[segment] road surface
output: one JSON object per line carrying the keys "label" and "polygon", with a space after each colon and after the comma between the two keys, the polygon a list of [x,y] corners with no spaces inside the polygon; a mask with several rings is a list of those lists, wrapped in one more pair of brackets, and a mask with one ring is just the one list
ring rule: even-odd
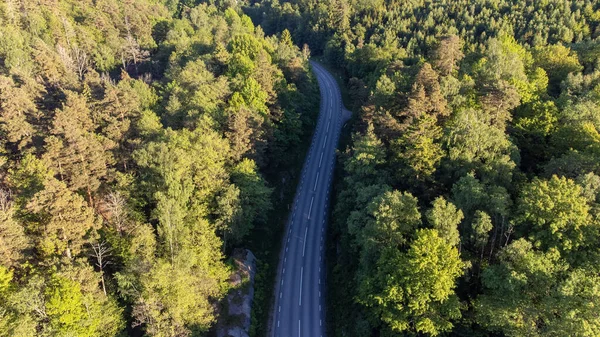
{"label": "road surface", "polygon": [[311,62],[319,84],[321,96],[320,113],[316,129],[314,133],[310,150],[306,159],[286,230],[281,253],[275,294],[276,298],[272,320],[271,333],[272,337],[319,337],[325,335],[324,272],[324,242],[330,189],[335,157],[335,151],[344,119],[347,113],[343,113],[340,91],[334,78],[318,63]]}

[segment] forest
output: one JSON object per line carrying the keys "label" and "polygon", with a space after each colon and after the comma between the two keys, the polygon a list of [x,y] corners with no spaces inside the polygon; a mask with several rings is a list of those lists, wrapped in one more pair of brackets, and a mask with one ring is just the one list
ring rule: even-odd
{"label": "forest", "polygon": [[597,1],[453,0],[428,1],[368,0],[302,0],[287,2],[264,0],[249,5],[246,12],[268,32],[288,29],[296,41],[306,43],[342,76],[347,89],[346,105],[354,111],[353,131],[340,151],[329,237],[328,272],[328,327],[330,336],[600,336],[600,52],[600,5]]}
{"label": "forest", "polygon": [[327,243],[327,327],[329,336],[600,336],[600,3],[593,0],[239,0],[7,0],[0,2],[0,336],[144,336],[169,337],[210,335],[220,314],[220,302],[230,290],[231,254],[235,247],[255,248],[262,268],[253,313],[253,336],[265,336],[270,300],[269,289],[277,253],[286,197],[292,191],[319,109],[319,90],[308,61],[312,54],[341,77],[346,105],[354,113],[338,153]]}
{"label": "forest", "polygon": [[10,0],[0,3],[0,336],[204,336],[212,329],[219,313],[219,302],[229,290],[229,276],[234,267],[229,259],[233,247],[251,245],[252,233],[276,232],[268,221],[280,199],[274,193],[277,182],[301,160],[302,140],[311,133],[319,99],[316,82],[308,66],[309,52],[295,46],[288,31],[268,36],[237,8],[226,4],[144,0],[50,0],[44,1]]}

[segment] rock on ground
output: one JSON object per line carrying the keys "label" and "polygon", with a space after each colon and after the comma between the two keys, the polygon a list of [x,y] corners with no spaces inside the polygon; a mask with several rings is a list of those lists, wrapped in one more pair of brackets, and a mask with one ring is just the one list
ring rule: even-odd
{"label": "rock on ground", "polygon": [[248,337],[251,320],[251,311],[254,293],[254,282],[256,270],[256,264],[255,257],[252,252],[246,249],[236,249],[233,254],[233,259],[238,269],[230,276],[230,281],[232,289],[226,297],[223,303],[223,309],[217,325],[216,337]]}

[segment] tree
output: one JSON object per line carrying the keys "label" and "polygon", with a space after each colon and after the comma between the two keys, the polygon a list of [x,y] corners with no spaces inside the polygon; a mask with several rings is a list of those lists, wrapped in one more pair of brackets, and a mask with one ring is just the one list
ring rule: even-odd
{"label": "tree", "polygon": [[111,235],[107,235],[107,239],[110,243],[115,252],[115,255],[120,257],[123,268],[114,274],[114,279],[118,286],[119,297],[129,304],[133,304],[140,296],[140,289],[142,289],[142,276],[150,272],[156,260],[157,248],[156,230],[150,224],[145,224],[133,223],[132,228],[123,236]]}
{"label": "tree", "polygon": [[90,104],[92,108],[91,114],[95,125],[95,132],[105,137],[104,144],[107,150],[111,150],[113,156],[120,169],[125,170],[131,162],[132,142],[133,136],[139,134],[139,129],[135,129],[138,123],[149,115],[149,110],[156,105],[158,98],[152,87],[143,81],[130,78],[126,72],[122,71],[120,81],[116,85],[108,81],[102,81],[104,94],[101,101]]}
{"label": "tree", "polygon": [[288,46],[293,46],[293,43],[291,35],[288,29],[284,29],[281,34],[280,40],[280,44],[281,43]]}
{"label": "tree", "polygon": [[237,54],[245,56],[253,60],[257,57],[262,48],[261,42],[257,38],[250,34],[241,34],[233,37],[229,44],[229,49],[232,54]]}
{"label": "tree", "polygon": [[474,170],[484,182],[493,182],[497,184],[507,186],[511,180],[513,171],[516,166],[515,161],[519,159],[515,147],[507,137],[505,133],[491,124],[489,117],[483,111],[469,109],[458,112],[446,130],[444,141],[448,149],[448,161],[445,168],[454,174],[457,178]]}
{"label": "tree", "polygon": [[125,24],[127,32],[124,45],[122,49],[121,58],[122,64],[124,69],[127,69],[129,64],[133,62],[135,69],[136,75],[138,71],[138,62],[142,62],[147,60],[149,56],[150,52],[146,50],[142,50],[137,40],[133,35],[131,31],[129,21],[127,16],[125,16]]}
{"label": "tree", "polygon": [[240,189],[236,186],[232,184],[224,188],[218,196],[216,201],[217,205],[215,210],[216,216],[215,223],[218,231],[223,239],[223,249],[240,241],[240,239],[247,235],[253,226],[253,222],[246,222],[242,214],[242,208],[240,198]]}
{"label": "tree", "polygon": [[36,193],[44,189],[44,183],[53,173],[43,161],[30,154],[26,154],[21,160],[18,166],[10,172],[8,180],[14,189],[16,198],[20,206],[27,203]]}
{"label": "tree", "polygon": [[232,107],[228,110],[229,114],[228,121],[228,128],[225,135],[231,144],[231,153],[234,160],[241,160],[244,156],[262,160],[263,151],[264,135],[265,131],[263,125],[265,119],[254,111],[247,107],[243,102],[235,103],[235,100],[242,101],[242,98],[238,93],[234,93],[234,97],[232,97]]}
{"label": "tree", "polygon": [[432,227],[438,231],[438,235],[445,240],[452,246],[458,246],[460,239],[458,228],[458,226],[464,218],[462,210],[456,208],[456,206],[442,197],[437,197],[432,203],[432,208],[428,210],[426,216],[429,223]]}
{"label": "tree", "polygon": [[367,208],[375,221],[367,223],[362,233],[365,239],[365,243],[373,244],[377,242],[380,244],[393,244],[400,245],[407,240],[403,236],[409,234],[415,227],[421,223],[421,216],[418,210],[417,204],[418,200],[408,192],[388,191],[371,203]]}
{"label": "tree", "polygon": [[441,138],[441,128],[437,126],[435,117],[428,115],[422,115],[402,134],[401,138],[392,142],[392,148],[397,158],[405,168],[403,176],[407,178],[419,181],[430,179],[435,172],[444,154],[440,144],[435,142]]}
{"label": "tree", "polygon": [[33,217],[32,229],[35,245],[39,254],[49,259],[48,263],[63,256],[70,260],[79,255],[89,239],[94,237],[99,226],[98,220],[91,209],[81,196],[70,191],[65,184],[52,177],[48,177],[43,184],[43,190],[37,192],[27,204],[26,209]]}
{"label": "tree", "polygon": [[265,224],[267,221],[267,215],[272,209],[271,197],[272,189],[268,187],[266,182],[260,175],[254,162],[245,158],[233,168],[231,179],[234,184],[239,188],[239,194],[241,210],[241,214],[237,218],[232,229],[232,234],[236,241],[240,240],[250,233],[255,224]]}
{"label": "tree", "polygon": [[596,272],[582,269],[577,269],[570,273],[566,280],[559,287],[558,302],[560,303],[557,308],[558,318],[549,322],[548,330],[555,331],[561,335],[571,335],[592,336],[600,333],[600,322],[593,307],[596,307],[600,302],[600,278]]}
{"label": "tree", "polygon": [[350,9],[350,5],[347,1],[343,0],[332,0],[328,2],[329,11],[327,11],[329,15],[328,21],[329,27],[337,32],[344,33],[349,29],[350,23],[349,19]]}
{"label": "tree", "polygon": [[377,270],[368,282],[363,282],[359,287],[359,301],[369,307],[373,307],[375,314],[395,333],[405,332],[414,333],[423,333],[436,336],[452,329],[453,325],[451,321],[461,317],[461,305],[454,291],[456,280],[463,272],[464,264],[460,259],[458,250],[440,237],[436,229],[421,229],[416,231],[415,239],[406,253],[402,253],[394,247],[383,247],[383,253],[377,264]]}
{"label": "tree", "polygon": [[190,127],[195,126],[200,122],[202,116],[207,115],[216,120],[219,120],[219,114],[225,102],[225,97],[229,96],[230,90],[226,76],[215,76],[212,72],[208,70],[204,61],[198,59],[187,63],[182,69],[176,68],[171,71],[173,72],[168,74],[170,81],[167,87],[168,99],[166,106],[167,118],[163,118],[167,125],[179,128],[186,126]]}
{"label": "tree", "polygon": [[[192,330],[198,333],[206,332],[215,318],[212,299],[217,299],[221,297],[225,288],[223,283],[226,277],[225,270],[214,269],[214,254],[205,257],[189,252],[180,255],[172,262],[160,259],[155,263],[150,272],[140,276],[142,289],[139,297],[136,301],[133,310],[134,326],[144,325],[145,332],[150,336],[163,337],[172,337],[191,334]],[[220,248],[215,252],[219,255]]]}
{"label": "tree", "polygon": [[112,158],[105,150],[102,138],[93,132],[94,125],[85,98],[73,92],[67,92],[67,100],[62,109],[56,112],[53,122],[52,136],[46,138],[46,151],[44,158],[60,179],[64,181],[72,191],[85,190],[87,194],[89,205],[93,206],[93,195],[100,186],[101,180],[106,179],[108,172],[108,165],[112,162]]}
{"label": "tree", "polygon": [[515,122],[516,126],[525,130],[531,133],[546,137],[555,131],[558,121],[558,110],[553,101],[536,101],[520,110],[519,119]]}
{"label": "tree", "polygon": [[513,37],[507,34],[503,34],[499,38],[495,38],[488,40],[485,56],[481,61],[482,67],[480,71],[482,81],[484,85],[481,87],[482,91],[482,102],[486,110],[491,113],[493,125],[496,125],[499,129],[504,130],[506,123],[511,117],[509,111],[519,105],[520,100],[529,101],[532,89],[530,86],[528,75],[532,67],[533,59],[530,53],[516,42]]}
{"label": "tree", "polygon": [[93,252],[92,256],[96,261],[95,265],[98,267],[100,273],[102,289],[105,295],[107,295],[106,289],[105,278],[105,269],[110,263],[111,265],[110,259],[110,255],[112,248],[108,246],[108,244],[104,241],[98,241],[91,244]]}
{"label": "tree", "polygon": [[301,118],[302,115],[291,109],[285,109],[282,116],[279,124],[273,132],[273,139],[270,144],[269,150],[270,150],[272,160],[269,164],[275,166],[280,165],[290,165],[295,158],[288,155],[292,149],[300,143],[302,135],[303,135],[305,126]]}
{"label": "tree", "polygon": [[148,192],[155,204],[153,213],[158,222],[158,241],[157,260],[151,259],[147,270],[133,266],[129,267],[132,274],[123,273],[119,278],[124,289],[134,302],[133,314],[136,325],[144,325],[146,332],[153,336],[176,336],[189,333],[193,330],[206,331],[214,319],[213,299],[218,299],[223,293],[227,270],[222,260],[222,242],[216,235],[216,224],[208,220],[219,213],[212,207],[224,205],[215,202],[220,191],[227,191],[227,174],[225,170],[225,159],[229,150],[227,142],[216,132],[207,128],[199,128],[192,132],[185,129],[180,131],[167,130],[161,139],[149,143],[134,155],[137,162],[145,170]]}
{"label": "tree", "polygon": [[67,336],[71,333],[75,332],[79,335],[86,336],[91,336],[92,331],[86,330],[82,323],[85,319],[85,309],[82,300],[81,290],[79,284],[67,279],[60,277],[55,277],[46,291],[46,312],[50,321],[50,328],[52,332],[59,336]]}
{"label": "tree", "polygon": [[0,76],[0,132],[7,142],[16,144],[19,149],[23,148],[31,141],[35,131],[34,127],[31,123],[31,118],[37,114],[38,110],[34,101],[40,94],[41,89],[38,84],[33,81],[27,81],[25,85],[17,86],[13,79],[5,76]]}
{"label": "tree", "polygon": [[484,270],[482,279],[485,293],[476,300],[475,307],[477,322],[492,331],[500,332],[508,336],[542,336],[565,335],[593,336],[600,330],[600,322],[589,309],[596,306],[600,299],[597,286],[590,286],[598,276],[582,270],[570,270],[556,249],[551,249],[546,252],[535,250],[532,244],[525,239],[519,239],[503,249],[499,255],[501,263],[490,267]]}
{"label": "tree", "polygon": [[461,61],[464,56],[462,52],[463,43],[457,35],[453,35],[442,38],[433,53],[433,64],[442,76],[447,76],[453,73],[457,67],[457,63]]}
{"label": "tree", "polygon": [[523,231],[528,234],[535,246],[544,249],[556,248],[567,253],[589,244],[588,231],[593,225],[589,213],[589,207],[586,199],[582,194],[582,188],[572,180],[553,176],[548,180],[543,180],[536,178],[522,190],[518,203],[518,219]]}
{"label": "tree", "polygon": [[353,141],[352,156],[345,162],[344,166],[345,170],[349,173],[353,180],[365,182],[366,178],[369,181],[376,181],[381,179],[380,171],[385,161],[385,149],[382,142],[376,136],[373,125],[369,124],[364,135],[357,134],[353,135]]}
{"label": "tree", "polygon": [[587,174],[579,176],[576,180],[578,184],[582,187],[582,195],[587,199],[588,203],[592,203],[600,201],[600,177],[592,172],[587,173]]}
{"label": "tree", "polygon": [[[227,178],[227,172],[225,168],[225,160],[230,150],[227,141],[218,133],[206,125],[191,132],[187,129],[176,131],[167,129],[158,139],[148,142],[145,146],[134,153],[134,158],[137,164],[144,169],[142,183],[146,193],[152,198],[155,192],[168,193],[172,187],[174,193],[188,193],[188,189],[193,189],[197,198],[195,202],[206,207],[216,192],[224,185]],[[183,198],[174,198],[185,205],[187,199]]]}
{"label": "tree", "polygon": [[407,115],[412,118],[418,118],[425,114],[430,115],[436,118],[440,118],[448,116],[449,112],[446,101],[442,94],[439,82],[439,76],[433,69],[429,63],[425,63],[419,70],[415,78],[410,94],[408,98]]}
{"label": "tree", "polygon": [[550,137],[556,130],[558,126],[559,111],[553,101],[536,101],[523,105],[516,110],[515,117],[515,133],[516,143],[521,151],[522,165],[525,169],[534,170],[539,163],[547,161],[551,157],[552,153],[549,144]]}
{"label": "tree", "polygon": [[373,99],[374,104],[378,107],[387,107],[391,108],[391,104],[395,96],[396,90],[396,86],[394,82],[386,74],[382,74],[380,78],[377,81],[374,92]]}
{"label": "tree", "polygon": [[563,153],[571,149],[589,153],[591,155],[600,155],[600,133],[592,122],[575,122],[563,126],[553,135],[552,142],[555,147],[555,149]]}
{"label": "tree", "polygon": [[123,327],[121,316],[122,312],[113,302],[104,295],[96,296],[98,292],[96,275],[90,274],[92,267],[75,265],[61,273],[52,275],[44,290],[45,306],[45,312],[48,320],[47,333],[58,336],[71,336],[75,333],[80,336],[98,336],[109,337],[119,333]]}
{"label": "tree", "polygon": [[21,263],[26,249],[30,248],[30,240],[25,234],[23,225],[18,221],[15,212],[16,210],[12,201],[9,191],[0,189],[0,265],[7,267],[15,267]]}
{"label": "tree", "polygon": [[391,191],[391,188],[387,185],[382,184],[364,185],[360,183],[347,184],[347,188],[340,192],[339,199],[345,201],[342,203],[338,203],[334,211],[335,225],[344,233],[349,233],[348,238],[353,248],[357,251],[361,248],[361,244],[359,236],[362,235],[362,230],[373,221],[373,212],[385,193]]}
{"label": "tree", "polygon": [[277,101],[277,93],[276,86],[281,84],[284,81],[282,72],[273,63],[270,55],[266,50],[262,49],[258,54],[256,58],[254,70],[253,71],[252,78],[256,80],[266,95],[265,103],[271,106]]}
{"label": "tree", "polygon": [[493,229],[493,225],[490,216],[486,213],[482,211],[476,211],[471,225],[472,234],[471,235],[471,241],[475,248],[481,251],[481,259],[483,259],[484,249],[487,244],[489,240],[489,232]]}
{"label": "tree", "polygon": [[239,92],[242,99],[245,105],[250,109],[255,112],[265,115],[268,113],[267,103],[268,95],[262,88],[260,84],[253,78],[248,78],[250,79],[245,80]]}
{"label": "tree", "polygon": [[[368,306],[366,299],[371,294],[371,290],[366,290],[374,281],[374,276],[378,269],[378,261],[382,259],[387,249],[397,250],[406,248],[412,232],[421,222],[421,217],[417,205],[417,199],[409,193],[396,191],[387,191],[381,192],[377,185],[370,188],[365,188],[359,191],[357,205],[367,205],[363,209],[359,209],[352,212],[347,220],[348,232],[356,237],[355,241],[359,253],[358,268],[356,273],[357,289],[364,289],[364,294],[359,295],[358,302]],[[373,201],[373,192],[381,193]],[[369,199],[359,200],[365,197]]]}
{"label": "tree", "polygon": [[549,78],[549,93],[558,97],[560,90],[560,83],[566,78],[569,73],[582,71],[584,69],[579,62],[577,55],[571,49],[560,44],[554,45],[540,46],[533,49],[534,64],[539,67],[545,70]]}
{"label": "tree", "polygon": [[[16,336],[29,337],[33,337],[37,335],[36,322],[30,313],[20,311],[17,305],[13,305],[16,300],[22,302],[25,298],[19,298],[18,291],[14,277],[14,273],[4,266],[0,265],[0,299],[3,301],[0,305],[0,310],[2,310],[2,314],[0,317],[0,336],[5,337]],[[43,309],[40,313],[46,314]],[[27,309],[31,310],[33,306]],[[34,295],[29,293],[29,296]]]}
{"label": "tree", "polygon": [[460,178],[452,187],[452,199],[457,206],[462,210],[467,217],[469,217],[478,209],[486,205],[487,195],[484,184],[471,173]]}

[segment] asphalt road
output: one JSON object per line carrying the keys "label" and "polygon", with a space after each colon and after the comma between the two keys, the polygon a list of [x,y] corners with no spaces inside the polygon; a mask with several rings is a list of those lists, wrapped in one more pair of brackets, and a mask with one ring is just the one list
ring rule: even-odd
{"label": "asphalt road", "polygon": [[276,298],[272,320],[271,332],[273,337],[324,337],[325,305],[323,293],[325,288],[324,275],[324,243],[331,182],[335,158],[335,152],[344,117],[340,91],[334,78],[319,63],[311,62],[319,83],[321,98],[319,118],[308,155],[306,159],[286,230],[280,258],[276,289]]}

